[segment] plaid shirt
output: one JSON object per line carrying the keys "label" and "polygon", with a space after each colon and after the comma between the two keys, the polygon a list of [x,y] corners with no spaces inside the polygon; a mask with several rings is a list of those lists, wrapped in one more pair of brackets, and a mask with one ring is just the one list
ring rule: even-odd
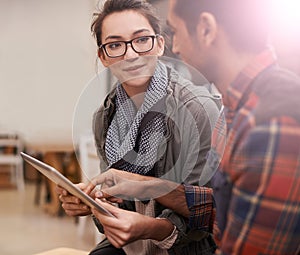
{"label": "plaid shirt", "polygon": [[[300,254],[300,105],[299,101],[300,89],[300,81],[297,76],[277,68],[275,64],[275,57],[271,51],[267,50],[255,58],[239,75],[231,85],[226,96],[229,103],[226,107],[227,137],[226,149],[221,162],[219,171],[230,188],[230,194],[224,201],[216,200],[217,213],[224,216],[224,228],[219,231],[215,228],[216,237],[219,247],[218,254],[238,254],[242,255],[255,254]],[[212,201],[211,197],[203,196],[203,188],[186,186],[186,194],[187,202],[191,212],[190,223],[191,227],[202,228],[201,223],[212,220],[206,208],[200,205],[206,203],[205,199]],[[226,210],[219,212],[218,201],[227,204]]]}

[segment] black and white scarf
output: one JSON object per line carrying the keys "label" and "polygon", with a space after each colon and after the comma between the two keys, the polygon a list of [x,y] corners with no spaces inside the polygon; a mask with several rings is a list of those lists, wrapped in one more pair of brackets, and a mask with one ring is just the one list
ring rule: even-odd
{"label": "black and white scarf", "polygon": [[164,99],[167,93],[168,76],[166,66],[158,62],[155,72],[146,91],[143,104],[137,111],[135,106],[119,83],[116,88],[116,112],[107,133],[105,148],[107,158],[109,163],[109,167],[113,167],[118,169],[140,174],[146,175],[150,172],[157,160],[157,155],[158,147],[162,141],[166,133],[165,110],[164,103]]}

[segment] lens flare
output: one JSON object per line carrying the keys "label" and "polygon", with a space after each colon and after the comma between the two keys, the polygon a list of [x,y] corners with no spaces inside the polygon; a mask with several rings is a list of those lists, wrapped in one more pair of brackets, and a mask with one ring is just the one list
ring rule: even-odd
{"label": "lens flare", "polygon": [[298,0],[272,0],[272,14],[271,18],[274,30],[279,30],[284,33],[287,34],[287,33],[292,34],[298,32],[299,28],[300,18],[299,12],[300,6],[300,1]]}
{"label": "lens flare", "polygon": [[272,8],[271,23],[272,27],[271,34],[271,42],[275,49],[278,57],[278,61],[281,66],[297,73],[300,75],[300,17],[299,13],[300,5],[300,0],[272,0]]}

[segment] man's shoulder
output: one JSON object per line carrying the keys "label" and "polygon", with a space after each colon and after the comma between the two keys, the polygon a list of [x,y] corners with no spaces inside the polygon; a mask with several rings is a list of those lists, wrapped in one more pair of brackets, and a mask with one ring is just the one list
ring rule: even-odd
{"label": "man's shoulder", "polygon": [[254,81],[255,85],[254,86],[257,92],[257,93],[262,95],[267,94],[267,93],[272,95],[281,94],[282,96],[287,93],[287,94],[291,93],[294,94],[293,91],[295,92],[300,90],[300,77],[294,73],[286,69],[282,68],[278,66],[274,66],[269,68],[265,70],[260,74],[257,77]]}
{"label": "man's shoulder", "polygon": [[285,116],[289,116],[300,121],[300,116],[299,112],[300,104],[299,98],[300,92],[300,77],[293,73],[287,70],[283,69],[279,67],[274,67],[273,69],[267,70],[258,76],[254,83],[254,88],[253,90],[259,99],[259,103],[255,110],[257,116],[261,121],[275,117]]}

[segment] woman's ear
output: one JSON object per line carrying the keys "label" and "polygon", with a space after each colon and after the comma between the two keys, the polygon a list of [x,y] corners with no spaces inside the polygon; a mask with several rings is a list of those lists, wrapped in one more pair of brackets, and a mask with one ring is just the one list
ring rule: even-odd
{"label": "woman's ear", "polygon": [[103,50],[99,48],[98,51],[98,56],[102,63],[104,67],[108,67],[109,63],[108,65],[107,57],[103,51]]}
{"label": "woman's ear", "polygon": [[158,56],[162,56],[164,53],[165,45],[165,41],[163,37],[162,36],[158,36],[157,38],[158,48]]}
{"label": "woman's ear", "polygon": [[208,46],[213,44],[215,40],[216,39],[218,26],[215,18],[212,14],[207,12],[203,12],[200,16],[197,28],[197,36],[198,40],[201,40],[201,42]]}

